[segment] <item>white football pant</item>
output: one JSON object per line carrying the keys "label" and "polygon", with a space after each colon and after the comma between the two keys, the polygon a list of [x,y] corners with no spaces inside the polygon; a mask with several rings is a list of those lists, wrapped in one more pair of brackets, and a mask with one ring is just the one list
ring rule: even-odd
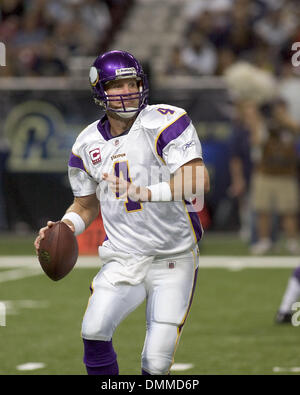
{"label": "white football pant", "polygon": [[147,372],[153,375],[162,374],[168,374],[173,361],[174,354],[182,331],[182,327],[186,319],[191,303],[195,286],[199,259],[199,251],[197,245],[194,249],[181,254],[160,258],[155,258],[143,282],[136,285],[131,285],[124,283],[113,285],[102,275],[106,270],[110,270],[111,265],[118,264],[113,262],[104,265],[92,282],[92,293],[82,322],[82,336],[84,339],[110,341],[117,326],[133,311],[146,299],[146,308],[147,330],[142,355],[142,368]]}

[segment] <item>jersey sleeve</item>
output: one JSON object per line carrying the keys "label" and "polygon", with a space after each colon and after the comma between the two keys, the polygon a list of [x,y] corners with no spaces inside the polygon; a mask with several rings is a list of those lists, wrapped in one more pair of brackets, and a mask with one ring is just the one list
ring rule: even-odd
{"label": "jersey sleeve", "polygon": [[77,154],[72,151],[70,157],[68,165],[68,172],[69,180],[73,193],[74,197],[87,196],[95,193],[98,184],[89,174],[87,169],[81,157]]}
{"label": "jersey sleeve", "polygon": [[202,148],[195,128],[186,112],[179,115],[169,124],[160,131],[156,139],[156,152],[161,159],[168,168],[171,173],[174,173],[179,167],[192,160],[198,158],[202,159]]}

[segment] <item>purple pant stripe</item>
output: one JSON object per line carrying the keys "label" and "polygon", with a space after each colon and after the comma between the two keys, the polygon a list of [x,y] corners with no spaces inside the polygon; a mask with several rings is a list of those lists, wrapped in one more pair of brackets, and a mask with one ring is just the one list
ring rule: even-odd
{"label": "purple pant stripe", "polygon": [[294,270],[293,274],[293,278],[294,276],[300,283],[300,266],[299,266]]}
{"label": "purple pant stripe", "polygon": [[198,272],[198,267],[195,271],[194,281],[193,286],[192,292],[189,304],[187,312],[183,322],[179,327],[179,332],[181,332],[181,331],[189,313],[189,309],[190,310],[193,299],[194,294],[196,285]]}

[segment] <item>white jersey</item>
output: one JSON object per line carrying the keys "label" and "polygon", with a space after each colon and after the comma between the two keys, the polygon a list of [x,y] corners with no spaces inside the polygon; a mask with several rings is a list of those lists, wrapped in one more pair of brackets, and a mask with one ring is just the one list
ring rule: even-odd
{"label": "white jersey", "polygon": [[102,173],[111,173],[124,178],[140,186],[145,186],[167,180],[179,167],[196,158],[202,158],[202,151],[200,142],[195,129],[189,117],[183,109],[168,105],[149,105],[140,112],[129,131],[115,137],[110,136],[110,127],[106,116],[85,128],[76,139],[69,162],[69,177],[74,196],[79,197],[96,193],[100,203],[104,227],[110,248],[114,250],[131,254],[152,256],[176,254],[193,248],[202,235],[202,228],[197,214],[187,209],[188,203],[184,201],[172,202],[145,202],[141,203],[122,200],[110,190],[106,181],[102,180]]}

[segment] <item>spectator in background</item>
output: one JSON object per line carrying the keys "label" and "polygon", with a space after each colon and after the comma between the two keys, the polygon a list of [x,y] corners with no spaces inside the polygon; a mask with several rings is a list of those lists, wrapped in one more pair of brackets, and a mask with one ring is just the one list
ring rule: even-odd
{"label": "spectator in background", "polygon": [[[66,72],[70,56],[94,56],[95,51],[104,50],[114,34],[118,29],[126,13],[134,1],[132,0],[28,0],[2,0],[0,10],[0,42],[5,42],[7,49],[7,67],[0,69],[0,76],[29,76],[42,75],[43,69],[51,76],[56,68],[60,74]],[[54,60],[47,60],[50,50],[50,42],[54,43],[56,55]],[[47,68],[44,63],[48,63]]]}
{"label": "spectator in background", "polygon": [[184,47],[181,53],[182,61],[187,68],[190,72],[196,75],[214,75],[217,65],[217,55],[216,50],[212,44],[206,39],[204,35],[196,31],[192,31],[187,38],[187,42],[186,47]]}
{"label": "spectator in background", "polygon": [[253,64],[259,68],[263,70],[265,70],[274,74],[277,72],[277,64],[273,59],[271,46],[261,38],[257,37],[255,45],[255,49],[252,53],[251,59]]}
{"label": "spectator in background", "polygon": [[[66,4],[68,6],[59,13],[54,14],[51,18],[57,18],[54,30],[54,35],[60,46],[65,46],[69,52],[68,56],[74,55],[87,56],[94,55],[95,49],[99,50],[106,40],[108,32],[110,31],[111,25],[111,19],[109,9],[104,1],[100,0],[72,0],[71,2]],[[68,16],[67,19],[61,17],[65,12]]]}
{"label": "spectator in background", "polygon": [[37,47],[46,38],[47,34],[47,28],[44,26],[40,26],[36,14],[33,12],[27,12],[21,20],[20,29],[16,34],[11,44],[16,47],[23,48],[26,46],[30,46],[33,48]]}
{"label": "spectator in background", "polygon": [[[292,65],[291,61],[293,54],[291,51],[291,43],[288,48],[288,53],[286,54],[281,66],[281,70],[278,81],[278,90],[280,95],[285,101],[287,105],[288,111],[292,118],[300,125],[300,110],[299,112],[300,104],[300,94],[299,96],[300,88],[300,66],[296,67]],[[299,41],[300,43],[300,36]]]}
{"label": "spectator in background", "polygon": [[68,59],[72,56],[76,56],[80,55],[85,52],[86,49],[82,47],[82,42],[83,38],[81,34],[82,32],[80,23],[76,21],[71,20],[67,21],[56,23],[53,28],[53,39],[55,43],[59,53],[62,53],[64,59]]}
{"label": "spectator in background", "polygon": [[291,119],[287,111],[286,104],[281,100],[272,103],[268,118],[266,118],[265,128],[260,130],[256,137],[254,144],[260,153],[260,157],[257,161],[253,175],[252,192],[252,200],[253,206],[257,214],[257,222],[258,242],[252,246],[251,250],[253,254],[262,254],[270,251],[272,247],[271,234],[271,223],[272,213],[275,213],[281,217],[283,230],[287,238],[287,248],[290,253],[295,254],[299,254],[298,226],[299,198],[297,176],[297,157],[295,141],[296,134],[300,131],[299,125]]}
{"label": "spectator in background", "polygon": [[95,48],[99,49],[104,41],[111,24],[110,14],[107,6],[103,1],[93,0],[84,1],[82,0],[75,0],[69,1],[65,0],[61,2],[55,1],[54,3],[49,2],[46,9],[47,19],[53,26],[53,38],[60,51],[63,52],[66,59],[73,55],[78,56],[89,56],[94,54]]}
{"label": "spectator in background", "polygon": [[240,59],[245,59],[253,49],[255,45],[255,36],[253,30],[253,21],[254,17],[251,12],[252,8],[252,4],[248,1],[242,0],[235,2],[229,17],[228,24],[225,32],[224,41],[224,45],[230,48],[235,54],[235,55],[240,57]]}
{"label": "spectator in background", "polygon": [[44,16],[47,21],[48,24],[53,26],[53,25],[64,22],[69,22],[74,18],[72,6],[77,4],[75,0],[75,2],[66,0],[51,0],[53,1],[48,1],[44,4],[43,11]]}
{"label": "spectator in background", "polygon": [[94,51],[98,44],[98,48],[102,41],[104,41],[111,27],[112,21],[109,9],[105,2],[102,0],[81,0],[79,5],[82,24],[86,27],[86,32],[88,36],[90,41],[94,43],[94,47],[90,51],[90,55],[94,55]]}
{"label": "spectator in background", "polygon": [[223,68],[223,62],[228,60],[228,56],[231,52],[238,61],[245,60],[267,70],[277,73],[281,66],[282,59],[278,56],[283,46],[287,43],[298,41],[294,39],[297,28],[299,33],[299,13],[297,2],[292,0],[213,0],[209,1],[192,1],[187,4],[185,8],[184,14],[187,21],[187,30],[188,34],[195,32],[201,33],[208,41],[212,43],[217,50],[217,60],[218,66],[214,74],[221,75]]}
{"label": "spectator in background", "polygon": [[9,18],[13,16],[18,16],[16,17],[20,18],[24,15],[25,9],[25,5],[23,0],[2,0],[1,2],[0,17],[1,24],[7,20]]}
{"label": "spectator in background", "polygon": [[261,125],[261,120],[257,106],[253,101],[247,100],[238,100],[235,105],[236,115],[233,121],[233,130],[230,145],[230,157],[229,168],[231,179],[231,183],[228,192],[230,197],[237,199],[238,203],[240,223],[240,235],[242,239],[249,242],[253,237],[253,212],[249,198],[250,185],[252,172],[253,162],[252,142]]}
{"label": "spectator in background", "polygon": [[47,27],[40,25],[36,14],[31,11],[27,11],[21,20],[20,27],[19,29],[12,39],[8,46],[10,47],[14,58],[14,75],[21,76],[27,75],[32,76],[35,74],[33,70],[37,55],[40,50],[40,48],[47,36]]}
{"label": "spectator in background", "polygon": [[68,70],[64,62],[57,56],[55,43],[50,38],[43,43],[39,52],[36,57],[35,62],[32,68],[35,74],[40,76],[57,77],[62,76],[66,74]]}
{"label": "spectator in background", "polygon": [[225,46],[226,47],[219,48],[218,51],[218,62],[215,74],[219,76],[223,76],[226,71],[230,66],[234,64],[236,57],[232,49]]}
{"label": "spectator in background", "polygon": [[205,36],[209,41],[213,43],[215,47],[219,49],[223,47],[225,43],[226,36],[228,29],[228,25],[229,17],[225,11],[213,9],[211,5],[210,8],[208,2],[206,8],[195,14],[193,18],[187,27],[186,36],[193,31],[198,32]]}
{"label": "spectator in background", "polygon": [[296,20],[294,20],[293,16],[290,12],[286,12],[284,8],[278,8],[269,10],[266,17],[256,22],[254,26],[254,30],[256,34],[267,42],[271,46],[275,49],[283,45],[293,32],[296,25]]}
{"label": "spectator in background", "polygon": [[171,52],[170,59],[167,65],[167,71],[168,75],[187,75],[189,74],[189,70],[185,64],[184,64],[182,56],[181,57],[182,52],[182,48],[179,46],[174,46]]}

